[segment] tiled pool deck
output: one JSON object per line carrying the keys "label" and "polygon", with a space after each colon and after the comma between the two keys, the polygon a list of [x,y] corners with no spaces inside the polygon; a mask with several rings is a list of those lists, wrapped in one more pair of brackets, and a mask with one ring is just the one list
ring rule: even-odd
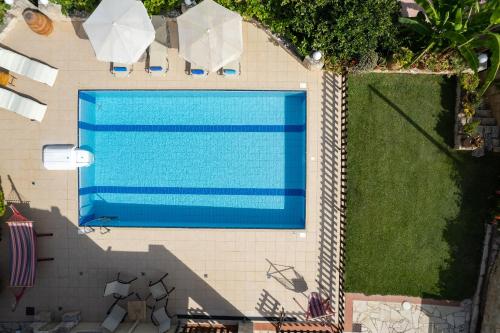
{"label": "tiled pool deck", "polygon": [[[240,316],[276,316],[283,305],[288,314],[301,318],[303,311],[294,300],[306,307],[308,293],[318,290],[318,284],[330,291],[333,301],[339,303],[338,247],[340,238],[337,225],[321,224],[321,213],[322,144],[336,145],[334,137],[322,138],[323,111],[335,105],[333,83],[320,72],[311,72],[269,39],[266,33],[249,23],[243,24],[244,52],[241,62],[242,75],[233,79],[223,78],[212,72],[206,79],[191,78],[184,73],[185,62],[177,56],[176,48],[169,49],[170,70],[165,78],[152,78],[144,70],[144,63],[136,64],[130,78],[115,78],[109,72],[109,64],[96,61],[89,41],[81,37],[83,33],[80,22],[55,22],[54,33],[47,38],[31,32],[23,21],[19,21],[1,44],[60,69],[56,85],[52,88],[19,76],[12,89],[33,97],[47,104],[48,110],[42,124],[34,122],[0,109],[0,169],[1,183],[7,200],[22,200],[29,203],[20,206],[22,212],[35,221],[38,232],[54,232],[54,237],[38,241],[39,256],[52,256],[56,261],[39,263],[36,287],[29,289],[15,313],[10,311],[12,295],[6,286],[0,295],[0,320],[26,319],[24,312],[26,306],[35,306],[37,310],[51,310],[56,314],[71,310],[81,310],[85,321],[101,321],[112,300],[102,297],[105,282],[114,278],[118,272],[139,276],[133,288],[145,295],[147,280],[168,272],[167,284],[176,287],[168,307],[172,313],[181,313]],[[77,93],[79,89],[270,89],[274,90],[301,89],[301,83],[307,84],[307,211],[305,237],[294,231],[265,230],[113,229],[104,235],[99,232],[78,235],[77,171],[48,171],[43,169],[40,153],[44,144],[77,143]],[[292,266],[308,285],[306,293],[298,293],[285,287],[282,278],[267,278],[268,260],[279,265]],[[8,277],[8,236],[6,227],[2,224],[2,239],[0,243],[1,283],[6,284]],[[296,277],[293,270],[286,270],[286,277]]]}

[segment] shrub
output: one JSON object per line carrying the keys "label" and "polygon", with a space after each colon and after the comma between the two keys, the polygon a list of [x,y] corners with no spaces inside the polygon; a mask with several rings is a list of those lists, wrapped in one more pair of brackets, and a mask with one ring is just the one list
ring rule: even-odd
{"label": "shrub", "polygon": [[460,55],[455,51],[450,51],[445,53],[427,53],[421,56],[417,63],[413,65],[421,69],[429,70],[435,72],[449,71],[450,72],[459,72],[464,69],[464,63]]}
{"label": "shrub", "polygon": [[399,49],[392,55],[392,61],[395,66],[399,68],[405,67],[411,64],[412,60],[413,60],[414,54],[410,49],[406,47],[403,47]]}
{"label": "shrub", "polygon": [[431,52],[439,54],[451,50],[458,52],[473,71],[477,72],[479,64],[477,58],[477,51],[490,52],[490,65],[485,74],[484,82],[477,92],[481,97],[495,79],[500,66],[500,35],[498,28],[500,21],[500,1],[446,1],[414,0],[425,12],[425,16],[422,12],[414,18],[400,17],[399,21],[405,25],[415,33],[419,35],[426,45],[414,61],[415,63],[425,55]]}
{"label": "shrub", "polygon": [[377,66],[379,58],[377,53],[374,51],[370,51],[369,53],[363,54],[355,66],[353,66],[352,71],[353,72],[361,72],[368,71],[373,69]]}
{"label": "shrub", "polygon": [[470,118],[474,116],[476,109],[475,105],[471,102],[467,101],[463,101],[462,105],[464,114],[465,114],[466,118]]}
{"label": "shrub", "polygon": [[182,1],[183,0],[143,0],[144,5],[150,15],[154,15],[159,14],[163,12],[167,12],[172,10],[180,6]]}
{"label": "shrub", "polygon": [[81,11],[85,12],[90,13],[96,8],[100,1],[98,0],[52,0],[50,1],[61,5],[62,11],[67,15],[71,15],[77,12]]}
{"label": "shrub", "polygon": [[459,77],[461,87],[466,91],[471,92],[475,91],[478,87],[480,82],[477,73],[461,73]]}
{"label": "shrub", "polygon": [[[321,50],[325,56],[325,62],[329,68],[339,69],[355,60],[359,62],[371,59],[374,52],[387,53],[397,48],[396,29],[397,18],[399,11],[399,0],[345,0],[341,2],[334,0],[215,0],[220,4],[239,13],[247,19],[255,19],[268,27],[271,31],[293,44],[301,56],[305,56],[316,50]],[[92,12],[100,0],[50,0],[62,5],[63,11],[68,14],[78,11]],[[180,4],[183,0],[143,0],[145,6],[150,14],[157,14],[163,11],[169,11]]]}
{"label": "shrub", "polygon": [[396,39],[396,23],[399,10],[399,0],[345,0],[341,2],[336,0],[318,0],[314,1],[306,0],[217,0],[221,5],[238,12],[244,17],[256,19],[271,29],[271,31],[291,42],[297,49],[301,56],[305,56],[316,50],[321,50],[325,56],[325,62],[328,68],[338,68],[349,63],[354,60],[358,62],[374,52],[386,53],[397,48],[398,43]]}
{"label": "shrub", "polygon": [[[64,13],[70,15],[81,10],[90,14],[97,6],[100,2],[100,0],[51,0],[52,2],[60,4]],[[143,0],[144,5],[150,15],[159,14],[163,12],[167,12],[181,5],[182,0]]]}
{"label": "shrub", "polygon": [[11,7],[3,2],[0,2],[0,26],[3,22],[5,17],[5,15],[7,11],[7,10]]}
{"label": "shrub", "polygon": [[0,217],[2,217],[5,213],[5,203],[4,194],[2,190],[0,188]]}
{"label": "shrub", "polygon": [[477,135],[477,129],[480,123],[480,121],[478,120],[474,120],[476,121],[473,121],[464,125],[463,128],[463,132],[467,135],[471,137],[475,136],[476,133]]}

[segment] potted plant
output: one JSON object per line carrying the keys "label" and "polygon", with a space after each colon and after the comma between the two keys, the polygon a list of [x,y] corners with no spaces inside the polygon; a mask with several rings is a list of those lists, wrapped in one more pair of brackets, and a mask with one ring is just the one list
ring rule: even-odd
{"label": "potted plant", "polygon": [[3,191],[0,188],[0,219],[5,213],[5,203]]}
{"label": "potted plant", "polygon": [[478,148],[482,146],[484,142],[483,138],[477,133],[477,129],[480,123],[480,121],[478,120],[474,120],[463,125],[463,126],[462,130],[464,135],[462,138],[462,146],[466,148]]}
{"label": "potted plant", "polygon": [[403,47],[391,55],[390,59],[387,64],[387,68],[391,70],[398,70],[410,64],[411,63],[414,56],[413,52],[408,48],[404,47]]}

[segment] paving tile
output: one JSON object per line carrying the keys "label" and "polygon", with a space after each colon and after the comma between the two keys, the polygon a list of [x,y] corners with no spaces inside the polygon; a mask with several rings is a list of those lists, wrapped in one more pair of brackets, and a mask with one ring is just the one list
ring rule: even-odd
{"label": "paving tile", "polygon": [[[24,319],[24,306],[31,305],[57,312],[58,305],[68,309],[81,309],[84,320],[97,321],[104,319],[104,312],[111,302],[101,296],[105,281],[112,279],[120,271],[139,276],[146,271],[143,284],[147,283],[148,275],[169,272],[167,283],[176,287],[169,310],[176,313],[184,313],[199,309],[207,313],[233,315],[265,315],[264,308],[279,304],[292,314],[302,311],[292,299],[298,295],[266,275],[269,265],[266,259],[292,266],[305,280],[311,292],[317,290],[319,215],[319,163],[323,84],[322,73],[308,71],[284,50],[270,42],[266,33],[249,23],[244,24],[244,53],[241,61],[243,74],[239,77],[229,80],[212,73],[205,79],[194,79],[184,74],[185,61],[177,56],[177,49],[169,49],[170,69],[165,78],[152,78],[145,72],[143,63],[136,64],[130,78],[118,79],[111,76],[108,64],[96,61],[90,42],[75,35],[75,30],[81,29],[80,23],[56,22],[55,33],[46,39],[30,32],[25,24],[18,24],[3,42],[8,47],[57,67],[60,71],[56,84],[51,88],[21,77],[16,82],[14,90],[31,95],[49,105],[46,117],[41,124],[34,123],[10,113],[0,110],[0,135],[9,140],[8,144],[1,147],[0,175],[5,195],[11,195],[11,188],[6,175],[11,176],[24,199],[29,201],[31,213],[41,219],[36,223],[41,229],[54,230],[56,236],[52,242],[39,241],[40,252],[55,256],[55,262],[40,264],[37,286],[30,289],[16,312],[8,311],[12,298],[6,293],[0,294],[0,319]],[[97,228],[89,234],[79,234],[77,229],[78,211],[77,171],[52,172],[42,169],[41,150],[44,144],[65,143],[77,144],[77,129],[78,89],[299,89],[300,82],[307,83],[308,104],[307,117],[307,150],[308,158],[306,238],[302,240],[294,230],[222,230],[150,229],[114,228],[109,232]],[[6,253],[6,242],[0,242],[0,253]],[[2,271],[7,272],[6,260],[1,260]]]}

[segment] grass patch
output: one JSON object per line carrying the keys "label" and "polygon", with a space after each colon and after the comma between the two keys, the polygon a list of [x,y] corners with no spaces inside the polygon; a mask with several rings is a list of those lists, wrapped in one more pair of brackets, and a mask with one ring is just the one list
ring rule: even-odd
{"label": "grass patch", "polygon": [[366,74],[349,76],[348,176],[346,268],[346,291],[369,294],[394,294],[459,300],[473,295],[479,267],[485,219],[492,204],[490,197],[494,190],[495,174],[500,168],[500,159],[490,156],[478,159],[452,150],[454,117],[455,81],[446,77],[426,75]]}

